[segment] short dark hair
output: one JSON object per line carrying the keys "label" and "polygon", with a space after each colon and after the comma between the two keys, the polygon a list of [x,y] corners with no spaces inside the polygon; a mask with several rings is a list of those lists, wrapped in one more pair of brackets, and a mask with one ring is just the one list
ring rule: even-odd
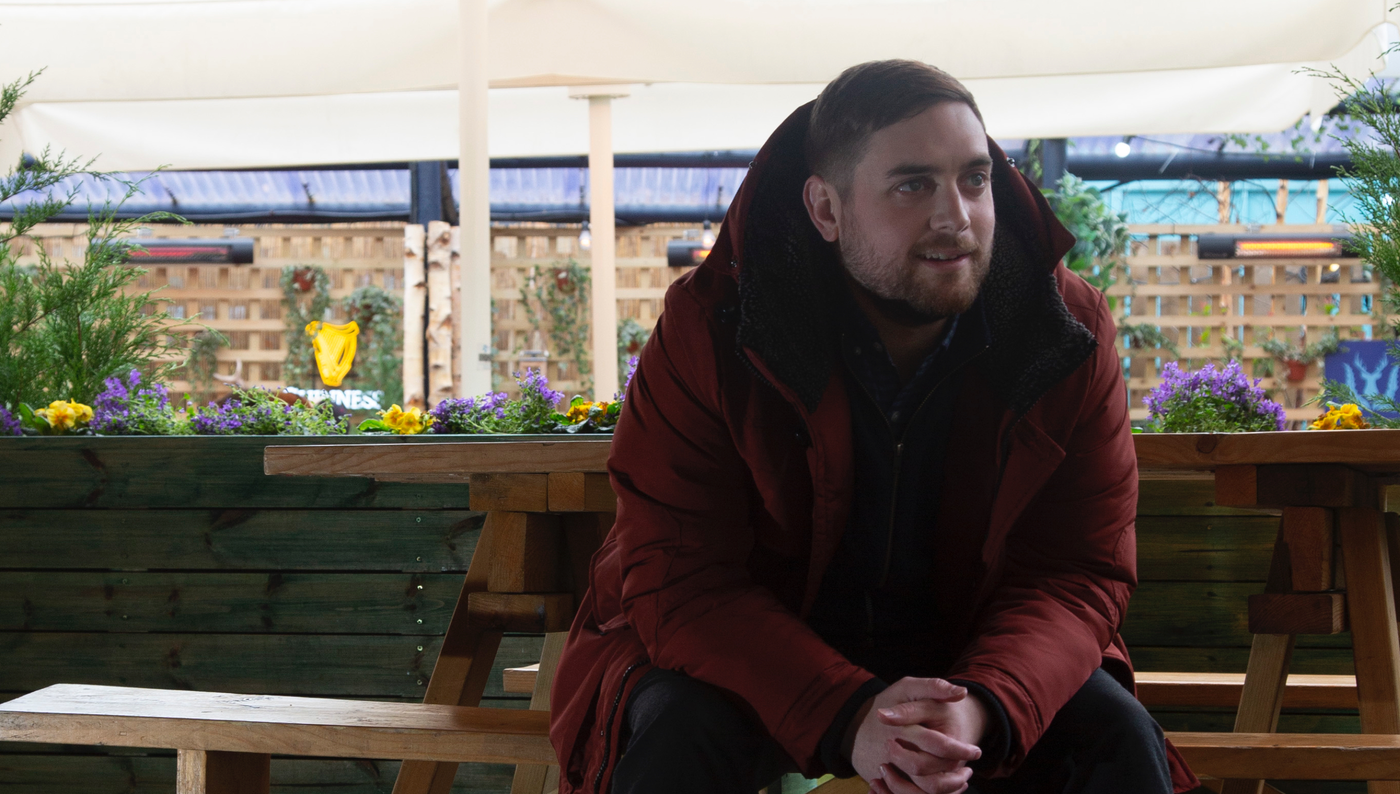
{"label": "short dark hair", "polygon": [[973,96],[958,80],[942,70],[922,62],[896,59],[863,63],[849,68],[824,88],[813,104],[805,145],[807,161],[811,170],[834,184],[843,194],[849,184],[850,175],[864,154],[869,138],[877,131],[915,116],[935,105],[946,102],[960,102],[969,106],[980,122],[982,118]]}

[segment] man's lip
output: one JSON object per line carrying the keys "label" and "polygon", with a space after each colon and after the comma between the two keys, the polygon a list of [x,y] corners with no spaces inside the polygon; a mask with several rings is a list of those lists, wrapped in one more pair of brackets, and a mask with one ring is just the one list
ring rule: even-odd
{"label": "man's lip", "polygon": [[932,259],[920,254],[918,258],[923,265],[935,269],[950,269],[960,267],[969,263],[971,258],[971,252],[961,254],[954,258],[948,259]]}

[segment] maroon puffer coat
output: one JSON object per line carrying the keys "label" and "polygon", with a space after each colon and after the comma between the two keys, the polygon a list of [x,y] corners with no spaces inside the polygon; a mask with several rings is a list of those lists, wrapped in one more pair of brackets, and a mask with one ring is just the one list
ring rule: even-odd
{"label": "maroon puffer coat", "polygon": [[[726,690],[769,731],[808,775],[821,774],[818,743],[845,701],[872,675],[830,648],[803,622],[847,522],[853,482],[850,412],[832,344],[832,253],[814,231],[801,205],[800,186],[808,174],[800,154],[810,108],[803,106],[777,130],[757,157],[706,263],[670,287],[658,326],[644,350],[613,442],[609,468],[618,499],[617,524],[592,562],[590,590],[577,615],[554,682],[551,739],[563,763],[560,794],[607,792],[630,688],[653,666],[676,670]],[[963,381],[943,476],[939,527],[960,526],[936,564],[940,614],[953,620],[963,652],[948,676],[979,682],[999,698],[1012,725],[1011,752],[1002,773],[1017,767],[1058,710],[1101,665],[1131,687],[1132,672],[1119,630],[1136,578],[1135,518],[1137,474],[1121,370],[1113,349],[1114,326],[1102,295],[1058,263],[1074,240],[1054,218],[1042,198],[993,145],[997,233],[991,269],[983,289],[991,346]],[[1198,784],[1173,748],[1173,773],[1177,792]]]}

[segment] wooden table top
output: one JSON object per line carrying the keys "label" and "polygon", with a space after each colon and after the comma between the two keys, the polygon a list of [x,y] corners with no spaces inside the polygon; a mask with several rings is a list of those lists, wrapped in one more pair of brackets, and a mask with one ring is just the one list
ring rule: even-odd
{"label": "wooden table top", "polygon": [[1335,431],[1295,431],[1217,434],[1139,434],[1134,437],[1140,471],[1149,476],[1154,472],[1211,471],[1218,466],[1241,465],[1338,463],[1376,474],[1400,474],[1400,430],[1371,429]]}
{"label": "wooden table top", "polygon": [[[611,436],[476,440],[388,444],[379,443],[287,446],[269,445],[265,451],[265,474],[273,475],[336,477],[369,477],[386,481],[452,481],[472,474],[501,473],[605,472]],[[1209,473],[1218,466],[1305,463],[1338,463],[1376,474],[1400,474],[1400,430],[1296,431],[1223,434],[1138,434],[1133,437],[1141,475],[1146,478]]]}
{"label": "wooden table top", "polygon": [[333,477],[369,477],[383,481],[447,482],[466,479],[471,474],[582,472],[605,472],[611,436],[592,436],[525,440],[453,441],[406,444],[363,444],[268,446],[264,453],[264,472],[269,475]]}

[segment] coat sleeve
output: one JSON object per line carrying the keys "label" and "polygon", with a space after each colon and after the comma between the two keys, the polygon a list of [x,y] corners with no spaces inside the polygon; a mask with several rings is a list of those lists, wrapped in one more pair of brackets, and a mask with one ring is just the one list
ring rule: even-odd
{"label": "coat sleeve", "polygon": [[723,379],[752,376],[737,365],[732,345],[719,344],[722,327],[679,282],[668,294],[665,311],[641,356],[614,439],[609,467],[619,504],[614,533],[621,565],[620,612],[642,641],[652,663],[717,686],[742,702],[808,775],[821,773],[820,739],[847,700],[873,676],[829,647],[768,589],[754,582],[747,567],[755,541],[755,522],[776,520],[766,511],[738,442],[753,432],[751,405],[725,404]]}
{"label": "coat sleeve", "polygon": [[[1100,344],[1089,362],[1082,407],[1074,421],[1061,461],[1007,535],[1002,567],[988,601],[978,614],[973,639],[950,677],[975,681],[990,690],[1006,709],[1011,728],[1010,751],[1000,772],[1008,772],[1020,764],[1058,711],[1102,664],[1103,654],[1116,637],[1136,582],[1135,518],[1138,482],[1126,392],[1112,343],[1113,323],[1100,295],[1092,325]],[[1026,487],[1010,480],[1016,467],[1009,465],[1001,489]],[[1035,449],[1020,454],[1045,455],[1045,446]]]}

